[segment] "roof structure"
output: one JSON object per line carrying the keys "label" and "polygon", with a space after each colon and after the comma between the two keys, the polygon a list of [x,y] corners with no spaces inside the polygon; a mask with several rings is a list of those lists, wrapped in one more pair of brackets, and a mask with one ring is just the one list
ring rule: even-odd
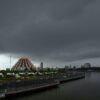
{"label": "roof structure", "polygon": [[17,70],[22,71],[26,70],[31,71],[33,70],[33,72],[36,68],[35,67],[27,57],[24,57],[20,58],[16,64],[12,67],[12,70]]}

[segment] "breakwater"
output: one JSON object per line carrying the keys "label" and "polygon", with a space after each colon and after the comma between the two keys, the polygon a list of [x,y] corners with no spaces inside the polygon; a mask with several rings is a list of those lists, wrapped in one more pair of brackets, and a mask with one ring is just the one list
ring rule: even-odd
{"label": "breakwater", "polygon": [[78,74],[76,75],[72,75],[68,76],[66,75],[51,77],[45,77],[45,78],[43,77],[39,79],[33,80],[22,80],[24,81],[20,80],[16,81],[17,82],[12,82],[4,84],[1,85],[3,86],[0,86],[4,92],[2,92],[2,94],[1,98],[4,98],[4,96],[7,97],[9,97],[21,95],[23,94],[32,92],[33,94],[33,92],[42,90],[50,88],[59,86],[60,83],[71,81],[83,78],[86,76],[83,74]]}
{"label": "breakwater", "polygon": [[69,78],[64,77],[61,79],[59,79],[60,83],[62,83],[72,81],[80,79],[85,78],[85,75],[77,75],[79,76],[67,77]]}

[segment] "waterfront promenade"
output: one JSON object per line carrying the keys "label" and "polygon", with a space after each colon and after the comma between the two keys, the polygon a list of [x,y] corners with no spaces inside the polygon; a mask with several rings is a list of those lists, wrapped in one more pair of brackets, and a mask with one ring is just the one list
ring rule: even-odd
{"label": "waterfront promenade", "polygon": [[50,76],[46,77],[48,76],[42,76],[38,79],[34,80],[18,80],[16,81],[3,84],[0,86],[1,90],[4,90],[5,95],[6,97],[11,96],[15,96],[19,95],[33,91],[36,91],[46,89],[53,87],[55,87],[59,86],[59,84],[63,82],[72,81],[78,79],[84,78],[86,76],[82,73],[83,74],[77,73],[79,74],[73,74],[75,75],[71,74],[67,75],[65,74],[53,76],[52,77]]}

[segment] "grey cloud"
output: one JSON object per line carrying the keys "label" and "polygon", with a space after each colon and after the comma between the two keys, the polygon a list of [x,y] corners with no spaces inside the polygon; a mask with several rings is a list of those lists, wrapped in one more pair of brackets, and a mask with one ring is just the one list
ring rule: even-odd
{"label": "grey cloud", "polygon": [[63,62],[72,61],[76,61],[81,59],[85,59],[92,58],[100,57],[100,51],[99,53],[100,47],[99,48],[100,37],[100,33],[99,35],[100,30],[99,25],[100,27],[100,21],[99,23],[100,17],[100,1],[98,0],[41,0],[27,0],[1,0],[0,3],[0,52],[3,53],[10,53],[18,55],[19,54],[24,54],[32,56],[33,59],[41,60],[43,59],[44,61],[53,62],[58,61],[59,63]]}

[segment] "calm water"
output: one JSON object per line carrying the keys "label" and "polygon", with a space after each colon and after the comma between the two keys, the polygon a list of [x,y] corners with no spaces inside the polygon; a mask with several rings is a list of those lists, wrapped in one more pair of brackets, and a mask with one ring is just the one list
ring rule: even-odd
{"label": "calm water", "polygon": [[31,95],[18,98],[12,99],[15,100],[100,100],[100,73],[91,73],[87,74],[85,79],[78,80],[73,82],[65,83],[59,86],[61,87],[54,89],[45,91],[38,93],[36,93]]}

